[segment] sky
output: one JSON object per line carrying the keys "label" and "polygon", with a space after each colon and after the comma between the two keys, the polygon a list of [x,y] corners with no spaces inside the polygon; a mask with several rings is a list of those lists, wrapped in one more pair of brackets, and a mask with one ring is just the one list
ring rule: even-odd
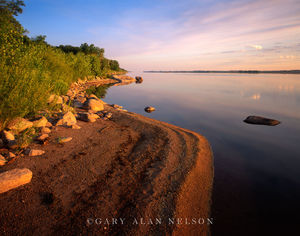
{"label": "sky", "polygon": [[29,0],[25,1],[25,7],[22,12],[17,18],[20,22],[29,32],[29,36],[46,35],[46,41],[53,45],[67,44],[77,46],[85,42],[104,48],[106,57],[118,60],[122,68],[132,71],[156,70],[279,70],[300,69],[300,0],[294,0]]}

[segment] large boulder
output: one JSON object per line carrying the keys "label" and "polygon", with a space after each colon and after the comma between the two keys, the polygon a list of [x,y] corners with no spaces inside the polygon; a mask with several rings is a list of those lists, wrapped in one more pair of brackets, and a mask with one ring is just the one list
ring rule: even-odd
{"label": "large boulder", "polygon": [[68,112],[65,114],[63,116],[56,124],[56,126],[60,125],[71,126],[77,123],[76,117],[75,117],[73,113],[69,111],[70,112]]}
{"label": "large boulder", "polygon": [[95,112],[104,110],[104,103],[99,99],[89,98],[91,99],[89,99],[84,103],[84,107],[88,110],[90,110]]}
{"label": "large boulder", "polygon": [[262,125],[275,126],[281,123],[280,121],[276,120],[263,117],[257,116],[248,116],[244,121],[245,123],[252,124]]}
{"label": "large boulder", "polygon": [[23,131],[27,129],[32,127],[33,125],[33,123],[23,118],[19,117],[17,118],[16,118],[12,120],[8,123],[6,128],[14,132],[14,133],[18,133]]}
{"label": "large boulder", "polygon": [[44,127],[47,125],[48,120],[43,116],[42,117],[38,119],[33,121],[33,127],[35,127],[39,128]]}
{"label": "large boulder", "polygon": [[32,177],[32,173],[29,169],[23,168],[25,169],[15,169],[1,173],[0,174],[0,193],[4,193],[5,192],[23,185],[28,183],[31,181]]}

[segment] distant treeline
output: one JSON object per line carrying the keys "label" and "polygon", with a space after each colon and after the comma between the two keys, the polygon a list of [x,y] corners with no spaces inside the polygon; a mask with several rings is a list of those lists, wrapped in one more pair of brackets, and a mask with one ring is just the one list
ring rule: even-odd
{"label": "distant treeline", "polygon": [[237,73],[256,74],[262,73],[275,74],[300,74],[300,70],[280,70],[268,71],[250,70],[231,70],[227,71],[215,70],[194,70],[192,71],[143,71],[146,73]]}
{"label": "distant treeline", "polygon": [[115,71],[124,71],[119,67],[119,63],[114,60],[110,60],[104,57],[104,49],[85,43],[78,47],[68,45],[52,46],[45,41],[46,36],[38,36],[34,38],[30,38],[26,35],[26,31],[16,19],[15,16],[22,12],[23,1],[19,0],[14,0],[8,1],[4,0],[0,0],[0,72],[1,76],[0,81],[0,125],[13,118],[19,116],[31,115],[47,106],[47,100],[50,94],[62,94],[66,93],[71,83],[81,78],[95,76],[105,77]]}

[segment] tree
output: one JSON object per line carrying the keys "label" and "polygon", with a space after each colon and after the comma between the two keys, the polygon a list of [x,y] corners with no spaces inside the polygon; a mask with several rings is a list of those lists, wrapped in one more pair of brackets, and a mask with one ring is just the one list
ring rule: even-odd
{"label": "tree", "polygon": [[0,9],[2,10],[4,9],[10,12],[14,15],[17,16],[20,12],[20,15],[23,11],[21,7],[26,5],[24,3],[22,0],[9,0],[11,1],[4,0],[0,0]]}
{"label": "tree", "polygon": [[110,69],[113,70],[117,71],[120,70],[119,63],[118,61],[114,60],[110,60],[109,65],[110,63]]}

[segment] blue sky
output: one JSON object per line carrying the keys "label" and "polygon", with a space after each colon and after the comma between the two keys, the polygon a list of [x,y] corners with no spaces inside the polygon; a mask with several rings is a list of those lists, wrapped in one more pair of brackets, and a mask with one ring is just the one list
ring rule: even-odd
{"label": "blue sky", "polygon": [[181,70],[204,69],[300,69],[300,0],[175,0],[70,0],[25,0],[26,7],[18,19],[25,28],[30,32],[29,36],[46,35],[49,43],[53,45],[65,44],[78,45],[84,42],[91,43],[104,48],[107,57],[119,60],[121,66],[129,70]]}

